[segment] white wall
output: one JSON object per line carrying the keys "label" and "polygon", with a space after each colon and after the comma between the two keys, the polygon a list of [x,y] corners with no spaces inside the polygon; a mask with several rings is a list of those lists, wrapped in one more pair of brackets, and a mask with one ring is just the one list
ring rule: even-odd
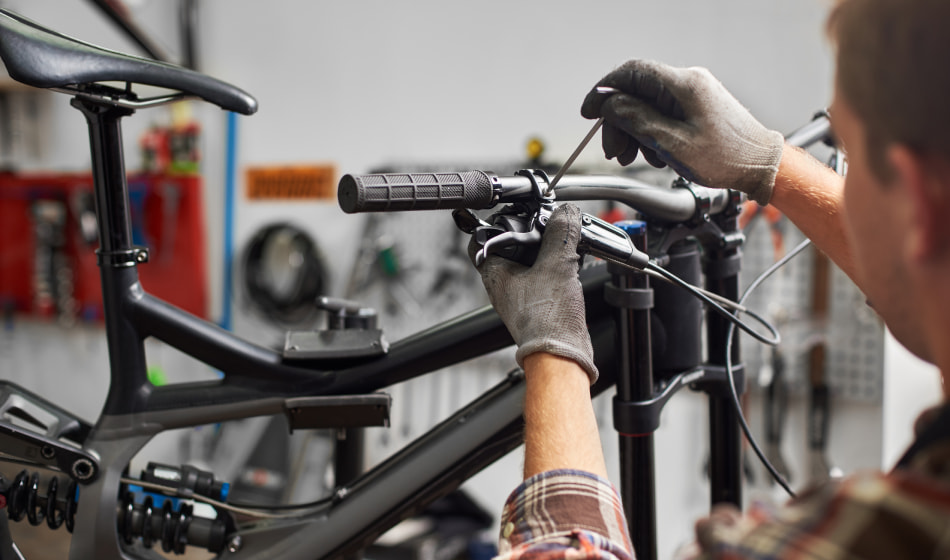
{"label": "white wall", "polygon": [[247,88],[261,99],[261,112],[243,125],[242,144],[247,162],[311,161],[318,159],[337,162],[343,171],[358,171],[381,161],[457,159],[461,157],[502,158],[521,155],[525,138],[535,133],[547,140],[554,159],[566,158],[589,125],[578,114],[581,99],[595,81],[615,65],[631,57],[651,57],[677,64],[707,64],[768,125],[787,130],[805,121],[829,100],[829,61],[821,30],[824,7],[820,0],[765,2],[751,0],[699,1],[600,1],[564,3],[489,1],[464,3],[420,1],[394,3],[381,0],[355,3],[217,0],[203,3],[203,68]]}
{"label": "white wall", "polygon": [[883,443],[883,466],[887,467],[896,463],[913,439],[913,424],[922,410],[940,404],[944,395],[940,373],[935,366],[922,361],[907,350],[888,333],[885,349],[885,387],[883,407],[884,420]]}

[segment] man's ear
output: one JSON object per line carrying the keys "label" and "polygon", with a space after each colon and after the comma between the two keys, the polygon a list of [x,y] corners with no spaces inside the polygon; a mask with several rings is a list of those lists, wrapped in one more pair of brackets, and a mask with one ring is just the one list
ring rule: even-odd
{"label": "man's ear", "polygon": [[938,157],[923,155],[903,145],[893,145],[887,149],[887,156],[894,174],[890,188],[899,188],[902,192],[910,214],[906,225],[908,257],[919,262],[929,260],[950,249],[950,163]]}

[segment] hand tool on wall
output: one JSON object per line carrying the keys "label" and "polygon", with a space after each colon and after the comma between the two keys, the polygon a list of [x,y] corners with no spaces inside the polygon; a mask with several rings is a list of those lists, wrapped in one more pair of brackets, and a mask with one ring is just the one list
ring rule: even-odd
{"label": "hand tool on wall", "polygon": [[280,326],[295,326],[312,325],[322,311],[319,298],[324,294],[327,281],[328,268],[317,243],[307,232],[292,224],[279,222],[266,225],[258,230],[246,245],[242,261],[242,270],[245,290],[248,300],[266,319]]}
{"label": "hand tool on wall", "polygon": [[[812,274],[813,287],[811,305],[813,319],[821,333],[810,350],[808,358],[810,393],[808,421],[809,460],[810,466],[810,482],[816,484],[842,475],[841,469],[831,466],[827,458],[827,444],[831,413],[831,395],[827,382],[825,372],[831,284],[831,263],[827,256],[815,247]],[[839,175],[845,175],[847,171],[847,161],[840,149],[836,147],[829,164]]]}
{"label": "hand tool on wall", "polygon": [[[782,435],[787,415],[788,393],[785,378],[785,359],[781,350],[777,347],[772,347],[768,379],[761,379],[765,387],[764,415],[765,419],[766,445],[765,453],[766,457],[776,470],[787,482],[791,481],[790,472],[781,450]],[[774,483],[773,479],[768,479]]]}
{"label": "hand tool on wall", "polygon": [[76,190],[71,197],[71,211],[75,219],[80,237],[85,245],[90,246],[95,245],[98,239],[98,232],[97,219],[95,211],[95,202],[91,190]]}
{"label": "hand tool on wall", "polygon": [[812,273],[812,291],[811,308],[813,320],[821,334],[815,340],[809,351],[808,362],[810,397],[808,416],[808,434],[810,482],[816,484],[826,481],[841,472],[831,467],[827,458],[827,443],[831,410],[831,397],[825,374],[827,331],[831,276],[830,261],[824,253],[815,248]]}
{"label": "hand tool on wall", "polygon": [[396,241],[390,235],[383,235],[376,240],[377,254],[377,270],[382,274],[377,274],[375,278],[381,281],[386,301],[385,306],[387,311],[391,316],[401,312],[403,315],[412,316],[418,315],[421,311],[421,306],[416,298],[409,289],[405,281],[406,269],[401,261],[399,249]]}
{"label": "hand tool on wall", "polygon": [[377,282],[381,282],[387,314],[394,315],[400,312],[410,316],[418,314],[421,309],[419,302],[406,285],[404,279],[407,271],[400,261],[398,246],[393,237],[383,232],[380,227],[381,218],[373,213],[367,216],[358,252],[346,285],[344,299],[357,300]]}
{"label": "hand tool on wall", "polygon": [[[786,377],[786,360],[783,350],[779,345],[771,348],[769,357],[765,358],[759,377],[759,384],[764,390],[763,412],[766,441],[765,455],[776,471],[787,482],[791,482],[791,475],[781,449],[788,408],[788,389]],[[785,256],[785,246],[784,233],[786,221],[782,213],[770,205],[762,206],[753,201],[747,201],[743,206],[739,219],[740,228],[746,233],[759,219],[764,220],[769,230],[772,244],[773,261],[777,262]],[[779,328],[788,321],[788,311],[775,300],[769,312]],[[773,288],[776,295],[784,291],[784,270],[779,272]],[[776,480],[769,476],[770,483],[775,484]]]}
{"label": "hand tool on wall", "polygon": [[468,257],[466,249],[467,245],[467,235],[461,230],[453,225],[452,229],[453,233],[447,249],[439,261],[434,280],[429,292],[430,297],[444,296],[450,304],[458,298],[460,289],[466,290],[470,288],[477,275]]}
{"label": "hand tool on wall", "polygon": [[33,291],[34,311],[41,315],[56,315],[60,323],[67,327],[74,324],[78,309],[74,292],[74,274],[67,255],[64,250],[67,207],[63,201],[46,198],[38,198],[32,203],[31,210],[34,228],[34,250]]}

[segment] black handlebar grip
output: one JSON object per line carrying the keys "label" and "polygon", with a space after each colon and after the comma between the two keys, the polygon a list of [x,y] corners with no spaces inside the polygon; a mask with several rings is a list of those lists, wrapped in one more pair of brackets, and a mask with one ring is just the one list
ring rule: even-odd
{"label": "black handlebar grip", "polygon": [[493,177],[482,171],[427,173],[398,173],[359,175],[344,175],[339,182],[337,200],[345,213],[469,208],[480,209],[492,207],[494,200]]}

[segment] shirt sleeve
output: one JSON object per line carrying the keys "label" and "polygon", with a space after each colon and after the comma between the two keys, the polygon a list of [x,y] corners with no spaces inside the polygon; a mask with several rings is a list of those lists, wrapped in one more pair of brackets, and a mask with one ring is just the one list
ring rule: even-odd
{"label": "shirt sleeve", "polygon": [[676,559],[702,560],[752,558],[762,560],[786,558],[845,560],[857,558],[868,560],[888,560],[894,558],[950,558],[950,488],[916,472],[903,472],[887,475],[877,472],[857,473],[840,482],[830,482],[809,490],[782,507],[771,509],[753,506],[744,515],[732,507],[716,507],[710,516],[696,523],[696,543]]}
{"label": "shirt sleeve", "polygon": [[505,504],[501,521],[501,535],[498,560],[584,560],[588,559],[619,560],[632,560],[634,556],[619,496],[609,482],[587,472],[571,470],[555,470],[533,476],[516,488]]}

